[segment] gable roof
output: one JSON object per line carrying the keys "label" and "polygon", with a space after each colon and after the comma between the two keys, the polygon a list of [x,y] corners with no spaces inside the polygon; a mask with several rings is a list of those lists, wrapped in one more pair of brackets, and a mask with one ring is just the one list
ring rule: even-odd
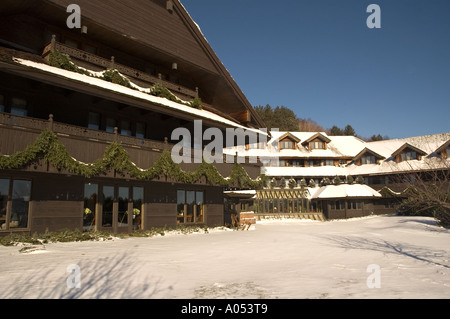
{"label": "gable roof", "polygon": [[[439,153],[450,147],[450,140],[448,140],[448,141],[438,148],[438,149],[434,152]],[[448,155],[450,155],[449,153]]]}
{"label": "gable roof", "polygon": [[280,142],[281,141],[287,138],[288,138],[292,140],[297,143],[298,143],[302,140],[289,132],[287,132],[278,138]]}
{"label": "gable roof", "polygon": [[427,155],[427,153],[419,148],[414,146],[407,142],[408,143],[405,143],[390,156],[395,157],[400,154],[406,149],[411,149],[416,152],[423,156]]}
{"label": "gable roof", "polygon": [[355,156],[354,161],[356,161],[360,159],[362,157],[367,153],[371,153],[373,155],[377,158],[382,160],[386,159],[386,157],[377,153],[369,148],[367,147],[363,149],[359,154]]}
{"label": "gable roof", "polygon": [[332,141],[327,136],[322,133],[319,132],[313,135],[302,143],[303,144],[309,143],[310,142],[317,138],[318,138],[327,143],[329,143]]}

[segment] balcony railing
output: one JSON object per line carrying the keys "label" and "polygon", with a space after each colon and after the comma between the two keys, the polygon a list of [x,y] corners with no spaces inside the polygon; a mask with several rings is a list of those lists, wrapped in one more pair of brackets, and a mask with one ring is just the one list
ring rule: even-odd
{"label": "balcony railing", "polygon": [[118,134],[117,130],[113,133],[104,132],[67,124],[53,121],[53,115],[50,115],[48,120],[17,116],[7,113],[0,113],[0,127],[9,127],[15,129],[37,133],[41,132],[48,129],[53,131],[57,135],[59,136],[76,140],[86,140],[108,144],[114,142],[119,142],[124,146],[139,149],[144,149],[159,152],[165,150],[169,150],[174,146],[167,142],[144,139],[128,136]]}
{"label": "balcony railing", "polygon": [[193,90],[171,82],[163,80],[161,73],[156,77],[144,72],[115,62],[115,58],[113,57],[109,60],[82,50],[65,45],[56,41],[54,37],[53,37],[52,41],[45,47],[42,56],[47,59],[52,51],[55,50],[68,55],[72,58],[91,64],[104,69],[115,69],[124,75],[144,82],[152,86],[159,83],[174,93],[178,95],[183,99],[190,100],[198,97],[198,87]]}

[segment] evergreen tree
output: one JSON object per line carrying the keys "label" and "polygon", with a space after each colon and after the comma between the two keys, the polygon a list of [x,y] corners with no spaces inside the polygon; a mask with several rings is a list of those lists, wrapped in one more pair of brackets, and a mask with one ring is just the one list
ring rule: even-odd
{"label": "evergreen tree", "polygon": [[356,132],[355,131],[352,127],[351,125],[347,125],[344,130],[343,133],[344,136],[356,136]]}
{"label": "evergreen tree", "polygon": [[299,121],[297,117],[293,111],[288,108],[284,106],[272,108],[269,104],[264,107],[262,106],[254,107],[269,130],[275,129],[279,129],[281,131],[298,131],[299,127]]}
{"label": "evergreen tree", "polygon": [[330,135],[333,136],[342,136],[343,134],[343,130],[336,126],[333,126],[330,131]]}

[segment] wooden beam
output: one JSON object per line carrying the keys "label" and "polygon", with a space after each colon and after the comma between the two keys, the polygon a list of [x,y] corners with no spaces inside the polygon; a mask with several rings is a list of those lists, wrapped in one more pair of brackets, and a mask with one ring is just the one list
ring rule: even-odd
{"label": "wooden beam", "polygon": [[251,115],[250,111],[246,110],[248,111],[244,111],[230,114],[231,118],[232,117],[241,123],[246,123],[244,124],[251,122]]}

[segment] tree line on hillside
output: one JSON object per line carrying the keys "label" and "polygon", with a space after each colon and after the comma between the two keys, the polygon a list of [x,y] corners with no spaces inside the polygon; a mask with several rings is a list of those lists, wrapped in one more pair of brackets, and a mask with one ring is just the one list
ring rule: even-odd
{"label": "tree line on hillside", "polygon": [[358,136],[353,127],[349,125],[342,129],[335,125],[330,129],[326,129],[316,122],[309,118],[308,119],[300,118],[290,109],[284,106],[271,107],[269,104],[265,106],[259,106],[253,107],[257,112],[266,125],[269,130],[278,128],[281,131],[319,132],[324,132],[331,136],[355,136],[367,141],[380,141],[389,139],[389,136],[383,136],[380,134],[371,136],[370,138],[365,138]]}

